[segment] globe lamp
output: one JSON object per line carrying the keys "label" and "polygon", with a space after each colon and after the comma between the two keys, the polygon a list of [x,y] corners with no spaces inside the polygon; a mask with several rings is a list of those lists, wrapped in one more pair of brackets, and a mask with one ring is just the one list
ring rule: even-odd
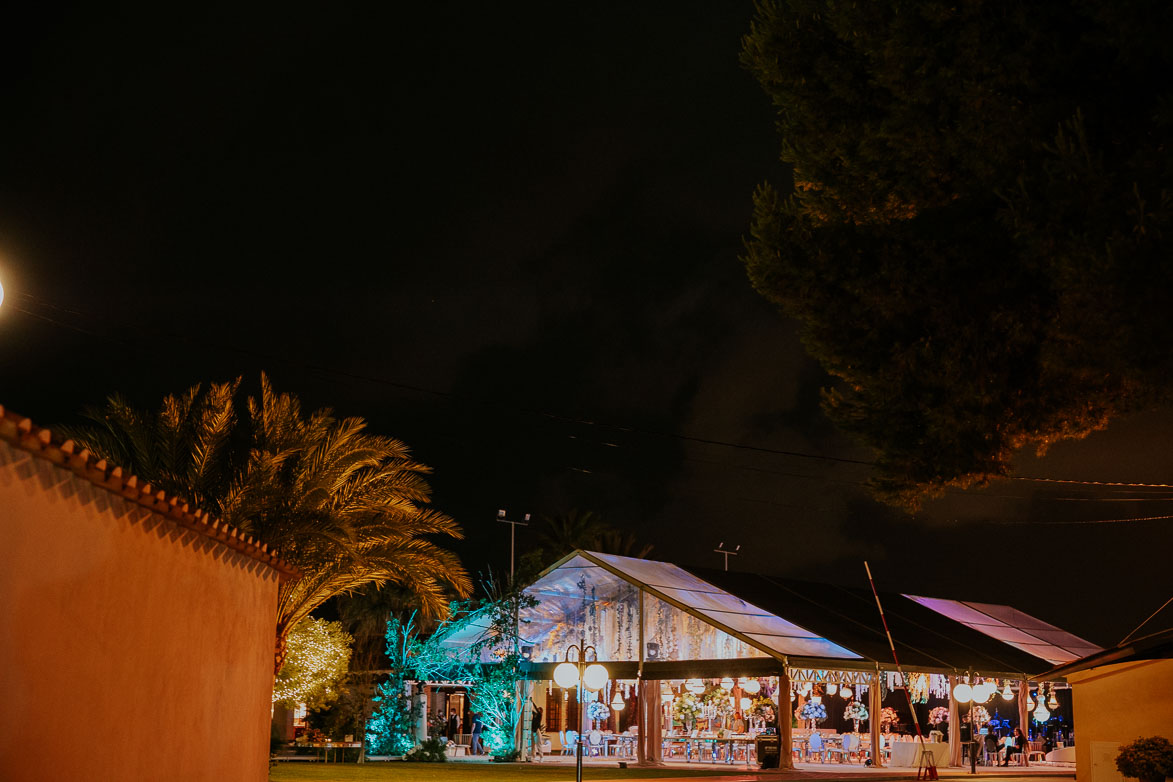
{"label": "globe lamp", "polygon": [[587,690],[596,691],[604,687],[608,679],[608,674],[605,668],[601,664],[593,663],[586,667],[583,673],[583,683]]}
{"label": "globe lamp", "polygon": [[575,686],[578,682],[578,669],[576,664],[569,662],[561,662],[555,668],[553,674],[554,681],[560,687],[567,689]]}

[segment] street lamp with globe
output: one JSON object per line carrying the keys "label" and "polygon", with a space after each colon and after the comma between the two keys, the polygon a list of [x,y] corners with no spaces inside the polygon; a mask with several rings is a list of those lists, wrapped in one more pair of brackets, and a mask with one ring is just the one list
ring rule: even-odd
{"label": "street lamp with globe", "polygon": [[[564,662],[558,664],[553,671],[554,682],[563,689],[578,687],[578,706],[580,713],[580,734],[576,743],[576,782],[582,782],[582,746],[583,742],[582,729],[585,725],[585,706],[584,689],[592,692],[601,690],[607,683],[609,675],[605,667],[597,662],[597,651],[594,646],[586,645],[584,638],[581,643],[569,645],[565,653]],[[587,664],[586,659],[588,652],[594,654],[595,661]],[[576,652],[576,661],[571,662],[569,658],[572,650]]]}

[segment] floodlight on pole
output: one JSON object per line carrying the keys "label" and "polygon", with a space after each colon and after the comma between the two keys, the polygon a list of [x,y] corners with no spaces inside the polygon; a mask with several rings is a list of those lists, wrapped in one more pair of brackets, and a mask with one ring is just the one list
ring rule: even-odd
{"label": "floodlight on pole", "polygon": [[497,513],[497,521],[500,523],[505,523],[510,525],[511,532],[510,537],[510,582],[512,586],[514,576],[515,564],[515,534],[517,526],[528,526],[529,522],[531,518],[531,514],[525,514],[524,521],[514,521],[506,518],[506,511],[500,508]]}

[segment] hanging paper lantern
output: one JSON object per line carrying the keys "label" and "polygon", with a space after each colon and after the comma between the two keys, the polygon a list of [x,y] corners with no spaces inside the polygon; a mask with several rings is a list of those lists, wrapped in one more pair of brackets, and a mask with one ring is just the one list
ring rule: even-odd
{"label": "hanging paper lantern", "polygon": [[760,680],[756,679],[750,679],[742,684],[742,688],[746,693],[755,694],[759,692],[761,688]]}
{"label": "hanging paper lantern", "polygon": [[720,682],[720,687],[727,691],[731,690],[734,686],[734,681],[729,677],[724,677]]}
{"label": "hanging paper lantern", "polygon": [[826,686],[825,691],[827,695],[834,695],[838,689],[838,685],[834,683],[828,683]]}
{"label": "hanging paper lantern", "polygon": [[973,698],[973,688],[969,685],[965,683],[960,683],[954,688],[953,695],[954,699],[961,703],[965,703],[971,701]]}
{"label": "hanging paper lantern", "polygon": [[753,703],[751,699],[747,697],[742,697],[740,700],[740,708],[742,712],[749,710]]}
{"label": "hanging paper lantern", "polygon": [[849,687],[845,686],[840,689],[840,696],[846,699],[850,699],[853,694],[852,690]]}

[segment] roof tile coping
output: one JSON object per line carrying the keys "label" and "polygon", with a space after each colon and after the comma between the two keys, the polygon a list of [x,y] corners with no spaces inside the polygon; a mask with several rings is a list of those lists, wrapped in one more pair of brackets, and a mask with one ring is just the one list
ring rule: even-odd
{"label": "roof tile coping", "polygon": [[277,571],[282,582],[300,578],[299,571],[280,557],[278,552],[253,537],[211,516],[178,497],[171,496],[132,475],[125,476],[121,467],[110,466],[105,459],[98,459],[88,450],[80,447],[72,440],[59,441],[48,428],[37,427],[30,419],[11,412],[0,405],[0,439],[32,454],[69,470],[90,483],[122,496],[169,519],[182,527],[217,541]]}

